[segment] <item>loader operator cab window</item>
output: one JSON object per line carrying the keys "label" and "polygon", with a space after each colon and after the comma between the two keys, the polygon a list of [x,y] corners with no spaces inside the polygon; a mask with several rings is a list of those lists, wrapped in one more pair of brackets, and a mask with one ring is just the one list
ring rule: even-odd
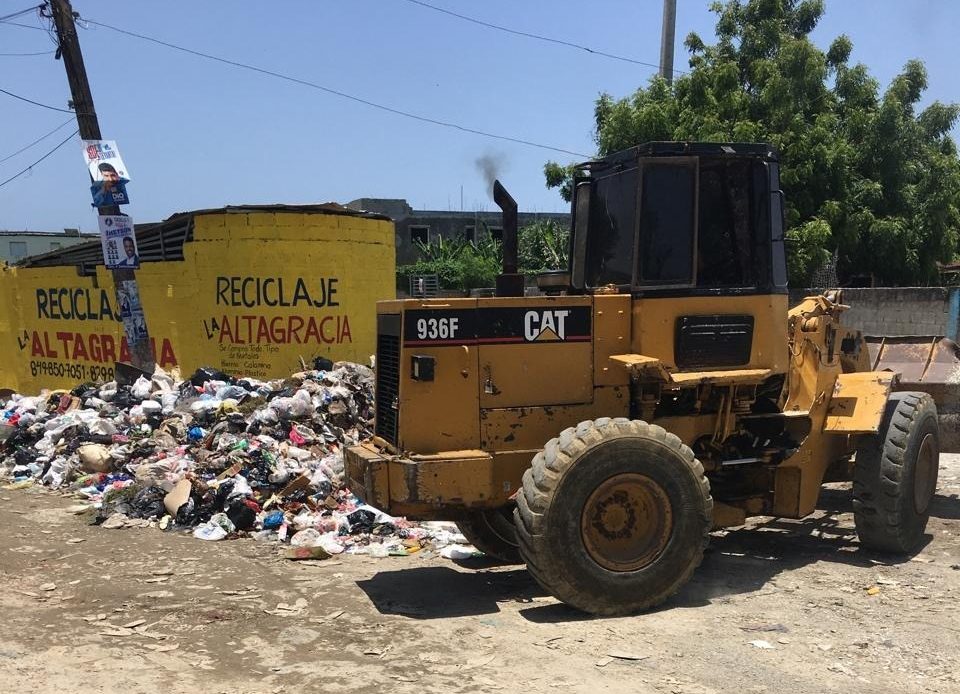
{"label": "loader operator cab window", "polygon": [[639,181],[639,169],[635,166],[625,170],[601,175],[594,181],[591,192],[586,263],[587,286],[620,285],[631,285],[636,220],[637,196]]}
{"label": "loader operator cab window", "polygon": [[643,168],[637,264],[637,284],[647,286],[681,285],[688,286],[694,282],[693,265],[696,235],[696,169],[691,160],[674,163],[669,161],[646,163]]}
{"label": "loader operator cab window", "polygon": [[755,194],[753,183],[753,162],[744,160],[701,160],[699,172],[700,178],[698,266],[698,287],[749,287],[757,285],[757,214],[759,210],[755,209],[759,196]]}
{"label": "loader operator cab window", "polygon": [[[781,235],[779,194],[772,193],[778,186],[776,163],[768,164],[756,156],[664,156],[643,157],[594,172],[590,179],[582,179],[576,190],[580,197],[584,180],[589,180],[589,217],[583,267],[583,287],[596,288],[611,284],[632,291],[679,290],[704,291],[728,289],[755,290],[773,287],[786,289],[781,248],[773,248]],[[582,220],[575,219],[575,237],[582,232]],[[586,208],[575,203],[575,211]]]}

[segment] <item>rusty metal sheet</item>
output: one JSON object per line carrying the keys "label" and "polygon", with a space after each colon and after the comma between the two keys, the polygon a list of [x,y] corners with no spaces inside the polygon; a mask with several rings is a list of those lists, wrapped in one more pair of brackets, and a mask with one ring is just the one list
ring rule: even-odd
{"label": "rusty metal sheet", "polygon": [[925,374],[922,383],[936,383],[955,384],[960,383],[960,356],[957,344],[953,341],[945,338],[937,341],[935,345]]}
{"label": "rusty metal sheet", "polygon": [[[906,372],[894,389],[898,391],[919,391],[929,393],[936,403],[940,425],[942,452],[960,452],[960,367],[960,348],[954,340],[938,336],[894,337],[866,337],[872,364],[875,369],[886,369],[899,372]],[[906,360],[913,360],[913,366],[908,368]],[[918,376],[919,364],[922,368]]]}
{"label": "rusty metal sheet", "polygon": [[960,349],[954,341],[940,336],[887,337],[866,337],[873,369],[877,371],[891,371],[901,374],[901,384],[960,383]]}
{"label": "rusty metal sheet", "polygon": [[883,337],[871,344],[877,338],[868,338],[874,371],[890,371],[901,374],[901,380],[920,383],[930,359],[932,350],[937,340],[935,337],[919,336],[915,337]]}
{"label": "rusty metal sheet", "polygon": [[824,432],[852,434],[859,433],[877,433],[889,395],[896,374],[889,372],[857,372],[841,374],[837,378],[828,408],[824,428]]}

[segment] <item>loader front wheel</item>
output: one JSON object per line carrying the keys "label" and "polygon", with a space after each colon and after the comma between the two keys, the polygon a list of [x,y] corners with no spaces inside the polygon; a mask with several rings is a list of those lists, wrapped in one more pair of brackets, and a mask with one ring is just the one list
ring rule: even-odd
{"label": "loader front wheel", "polygon": [[674,594],[689,578],[701,560],[711,526],[712,500],[703,470],[690,448],[663,428],[640,421],[606,418],[582,423],[548,442],[524,475],[514,517],[520,553],[529,570],[541,586],[568,605],[592,614],[609,615],[627,614],[655,606]]}
{"label": "loader front wheel", "polygon": [[498,509],[472,511],[457,521],[457,526],[468,542],[486,555],[507,564],[518,564],[522,563],[517,545],[516,534],[512,519],[513,505]]}
{"label": "loader front wheel", "polygon": [[865,438],[857,450],[854,469],[853,504],[856,528],[863,547],[890,553],[909,553],[919,545],[929,519],[929,505],[936,490],[939,462],[939,432],[936,406],[929,394],[918,392],[891,393],[878,434]]}

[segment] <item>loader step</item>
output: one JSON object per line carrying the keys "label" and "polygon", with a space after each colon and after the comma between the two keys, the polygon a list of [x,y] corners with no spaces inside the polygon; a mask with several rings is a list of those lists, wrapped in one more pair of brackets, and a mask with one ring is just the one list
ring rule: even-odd
{"label": "loader step", "polygon": [[705,384],[712,384],[759,385],[771,375],[772,371],[768,369],[743,369],[739,370],[706,371],[671,373],[673,383],[681,387]]}

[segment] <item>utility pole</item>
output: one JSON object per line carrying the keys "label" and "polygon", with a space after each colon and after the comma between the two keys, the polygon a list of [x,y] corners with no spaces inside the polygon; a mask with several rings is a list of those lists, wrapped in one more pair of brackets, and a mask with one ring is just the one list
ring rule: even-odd
{"label": "utility pole", "polygon": [[664,78],[668,84],[672,84],[673,78],[674,52],[676,21],[676,0],[664,0],[663,7],[663,17],[661,43],[660,66],[660,76]]}
{"label": "utility pole", "polygon": [[[57,56],[62,58],[66,71],[81,139],[88,140],[98,140],[102,139],[99,125],[78,39],[75,23],[75,15],[69,0],[49,0],[49,5],[55,26],[59,44]],[[149,335],[146,330],[139,334],[132,334],[124,324],[132,365],[149,374],[153,373],[155,366]],[[112,275],[116,289],[120,288],[122,282],[133,282],[136,288],[136,277],[133,269],[112,269]],[[98,215],[115,215],[122,214],[118,205],[98,207]],[[139,288],[135,292],[139,297]]]}

